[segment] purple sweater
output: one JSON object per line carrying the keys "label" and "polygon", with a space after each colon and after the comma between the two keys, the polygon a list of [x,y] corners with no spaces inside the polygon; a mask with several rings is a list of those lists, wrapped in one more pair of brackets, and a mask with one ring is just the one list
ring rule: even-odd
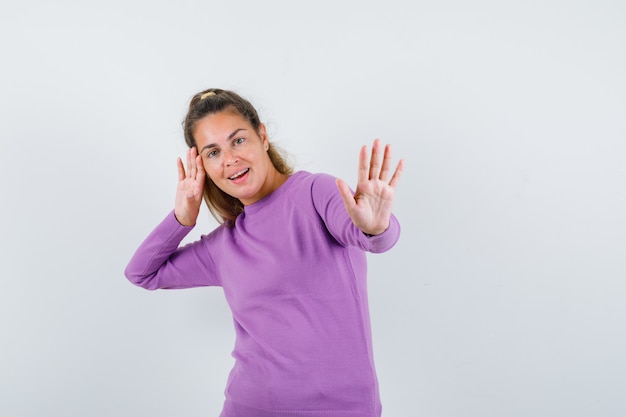
{"label": "purple sweater", "polygon": [[124,272],[130,281],[146,289],[221,286],[233,315],[236,337],[233,355],[235,363],[228,380],[222,417],[378,417],[382,413],[374,365],[366,283],[366,251],[377,253],[390,249],[399,238],[400,225],[392,215],[389,229],[379,236],[367,236],[353,225],[344,206],[332,176],[301,171],[291,176],[281,187],[265,198],[248,207],[237,217],[234,227],[221,226],[195,242],[179,247],[181,241],[192,228],[179,225],[172,211],[140,246]]}

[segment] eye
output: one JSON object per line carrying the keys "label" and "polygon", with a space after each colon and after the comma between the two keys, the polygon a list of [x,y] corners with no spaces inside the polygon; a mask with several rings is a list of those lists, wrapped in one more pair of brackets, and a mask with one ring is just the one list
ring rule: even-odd
{"label": "eye", "polygon": [[211,150],[206,153],[206,157],[209,158],[213,158],[217,156],[219,152],[217,149],[212,149],[214,150]]}
{"label": "eye", "polygon": [[245,142],[245,138],[241,137],[238,138],[233,141],[233,144],[238,145],[244,142]]}

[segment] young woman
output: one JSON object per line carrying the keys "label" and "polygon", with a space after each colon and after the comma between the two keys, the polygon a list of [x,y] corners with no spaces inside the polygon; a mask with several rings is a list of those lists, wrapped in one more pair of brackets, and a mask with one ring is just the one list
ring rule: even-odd
{"label": "young woman", "polygon": [[[212,89],[194,95],[183,126],[188,147],[186,166],[178,159],[178,183],[174,209],[141,244],[126,269],[126,276],[133,283],[147,289],[221,286],[233,314],[236,337],[233,354],[235,364],[228,378],[222,417],[380,417],[381,407],[373,358],[366,285],[366,251],[377,253],[390,249],[399,238],[400,226],[391,212],[394,190],[399,181],[403,165],[401,160],[391,174],[391,150],[388,144],[382,151],[379,140],[374,141],[370,158],[365,145],[360,152],[357,186],[354,195],[345,182],[325,174],[292,171],[271,144],[256,111],[248,101],[231,91]],[[212,213],[221,225],[194,243],[178,246],[195,224],[203,197]]]}

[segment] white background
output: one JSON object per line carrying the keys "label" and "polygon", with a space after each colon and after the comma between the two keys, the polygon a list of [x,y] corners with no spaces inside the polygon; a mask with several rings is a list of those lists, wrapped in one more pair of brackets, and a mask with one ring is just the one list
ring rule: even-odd
{"label": "white background", "polygon": [[[370,257],[370,293],[375,349],[385,417],[622,416],[626,414],[626,20],[626,7],[622,1],[362,1],[122,1],[34,1],[0,5],[0,198],[0,415],[9,417],[42,416],[217,416],[221,407],[233,340],[232,321],[220,289],[148,292],[128,284],[122,272],[137,245],[173,206],[176,177],[175,158],[186,151],[180,126],[189,98],[208,86],[234,89],[255,103],[274,141],[290,153],[297,168],[331,173],[355,184],[358,148],[376,137],[393,144],[396,158],[406,158],[406,171],[397,192],[396,213],[404,227],[401,240],[391,252]],[[192,239],[216,226],[205,209]]]}

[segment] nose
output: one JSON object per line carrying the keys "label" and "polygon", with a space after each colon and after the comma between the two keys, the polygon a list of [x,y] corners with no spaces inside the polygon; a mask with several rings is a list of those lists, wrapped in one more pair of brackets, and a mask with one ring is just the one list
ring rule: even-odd
{"label": "nose", "polygon": [[234,151],[228,149],[224,151],[224,163],[228,166],[234,165],[238,163],[239,160],[238,157]]}

